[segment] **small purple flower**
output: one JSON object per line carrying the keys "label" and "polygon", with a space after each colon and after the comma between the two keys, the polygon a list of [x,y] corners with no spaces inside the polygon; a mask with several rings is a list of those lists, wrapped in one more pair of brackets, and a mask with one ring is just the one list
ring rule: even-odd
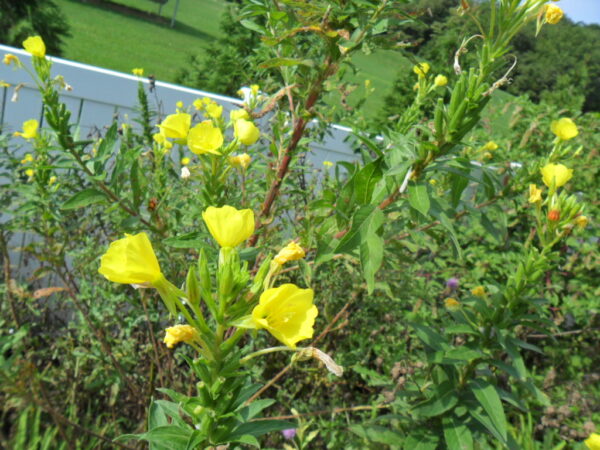
{"label": "small purple flower", "polygon": [[446,284],[447,288],[448,288],[452,290],[456,290],[458,288],[459,284],[459,279],[454,277],[447,279]]}
{"label": "small purple flower", "polygon": [[294,438],[296,434],[296,429],[292,428],[290,429],[288,429],[282,430],[282,433],[285,439],[290,440]]}

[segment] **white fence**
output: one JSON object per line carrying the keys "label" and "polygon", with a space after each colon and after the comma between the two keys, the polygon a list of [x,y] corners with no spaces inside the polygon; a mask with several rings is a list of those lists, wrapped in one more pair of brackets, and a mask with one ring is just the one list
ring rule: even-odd
{"label": "white fence", "polygon": [[[128,114],[131,124],[137,113],[135,109],[137,102],[137,84],[139,80],[136,76],[53,57],[52,76],[62,75],[67,83],[72,86],[72,91],[63,91],[61,98],[71,110],[73,124],[79,127],[81,139],[85,137],[96,130],[101,129],[111,124],[116,117],[124,118]],[[36,117],[42,123],[42,108],[40,96],[28,74],[24,70],[0,64],[0,80],[10,83],[10,87],[1,88],[0,95],[1,104],[0,117],[0,125],[3,132],[9,133],[20,129],[23,122]],[[188,105],[200,97],[208,97],[223,105],[225,114],[241,105],[241,100],[159,81],[155,81],[155,90],[150,99],[156,100],[156,107],[167,113],[174,112],[178,101]],[[309,160],[318,166],[326,159],[333,162],[351,160],[355,158],[350,146],[345,142],[350,130],[344,127],[334,125],[322,142],[313,144]],[[25,66],[31,68],[31,56],[21,49],[0,45],[0,56],[9,53],[17,55]],[[16,101],[12,101],[15,87],[21,85]],[[141,80],[147,87],[150,82],[146,77]]]}

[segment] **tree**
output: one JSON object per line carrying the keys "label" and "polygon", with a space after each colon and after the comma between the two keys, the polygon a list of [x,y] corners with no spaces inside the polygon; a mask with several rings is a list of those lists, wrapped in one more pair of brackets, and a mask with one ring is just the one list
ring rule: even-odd
{"label": "tree", "polygon": [[42,37],[46,45],[48,53],[54,55],[62,55],[61,47],[64,38],[69,36],[68,25],[60,8],[51,0],[0,0],[0,42],[17,47],[21,46],[23,41],[29,36],[38,35]]}

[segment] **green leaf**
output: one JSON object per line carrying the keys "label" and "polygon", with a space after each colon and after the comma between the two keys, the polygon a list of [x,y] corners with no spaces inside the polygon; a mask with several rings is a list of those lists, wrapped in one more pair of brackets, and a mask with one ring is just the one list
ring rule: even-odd
{"label": "green leaf", "polygon": [[446,339],[441,335],[431,328],[427,326],[416,323],[409,323],[415,330],[415,332],[420,340],[426,345],[432,349],[438,351],[447,349],[449,345]]}
{"label": "green leaf", "polygon": [[62,210],[68,210],[75,209],[88,206],[92,204],[99,203],[105,201],[106,197],[104,193],[98,190],[92,188],[88,188],[74,195],[61,206]]}
{"label": "green leaf", "polygon": [[432,433],[428,431],[416,431],[409,436],[404,443],[403,450],[436,450],[438,445],[439,437]]}
{"label": "green leaf", "polygon": [[354,177],[354,190],[356,201],[360,204],[366,205],[370,203],[374,188],[376,184],[382,177],[381,164],[382,160],[379,159],[364,166]]}
{"label": "green leaf", "polygon": [[474,379],[469,382],[469,385],[475,397],[479,402],[490,419],[494,427],[502,438],[503,442],[506,442],[507,436],[507,426],[506,419],[502,403],[499,395],[494,386],[488,382],[482,379]]}
{"label": "green leaf", "polygon": [[447,447],[450,450],[471,450],[473,447],[473,437],[468,427],[464,425],[463,421],[459,421],[453,416],[445,416],[442,422],[444,431],[444,435]]}
{"label": "green leaf", "polygon": [[169,424],[167,418],[167,416],[161,406],[154,401],[153,400],[149,408],[148,417],[148,429],[151,430],[157,428],[161,426],[165,426]]}
{"label": "green leaf", "polygon": [[139,163],[136,158],[131,165],[130,174],[130,180],[132,188],[132,192],[133,202],[134,207],[137,211],[143,200],[143,190],[141,186],[140,179]]}
{"label": "green leaf", "polygon": [[163,240],[162,242],[167,245],[172,247],[179,248],[194,248],[198,249],[211,247],[207,244],[206,239],[207,235],[203,232],[191,232],[184,234],[180,235],[171,237]]}
{"label": "green leaf", "polygon": [[265,61],[259,64],[259,67],[263,69],[285,66],[289,66],[302,65],[310,67],[314,67],[314,62],[309,59],[301,59],[280,57],[276,57]]}
{"label": "green leaf", "polygon": [[257,416],[261,411],[273,404],[276,401],[272,399],[261,399],[253,402],[249,405],[238,412],[242,417],[244,421],[248,421],[253,418]]}
{"label": "green leaf", "polygon": [[397,446],[402,444],[404,440],[404,436],[399,432],[381,426],[373,425],[363,425],[357,424],[349,427],[349,430],[360,437],[369,441],[393,446]]}
{"label": "green leaf", "polygon": [[411,206],[422,214],[426,216],[428,214],[430,207],[430,201],[426,185],[420,184],[410,183],[408,187],[408,199]]}
{"label": "green leaf", "polygon": [[382,210],[376,209],[373,213],[361,241],[360,250],[360,258],[364,276],[367,283],[368,293],[371,294],[375,286],[375,275],[382,263],[384,251],[384,238],[378,233],[384,221],[384,216]]}
{"label": "green leaf", "polygon": [[452,382],[444,382],[434,388],[431,398],[415,407],[414,412],[425,418],[438,416],[452,409],[458,402],[458,395]]}
{"label": "green leaf", "polygon": [[453,364],[459,361],[471,361],[486,356],[481,352],[464,346],[454,348],[444,353],[442,363],[447,364]]}
{"label": "green leaf", "polygon": [[233,432],[230,439],[238,439],[245,435],[251,435],[257,437],[270,432],[283,430],[297,427],[297,424],[292,422],[276,420],[258,420],[244,423],[237,427]]}
{"label": "green leaf", "polygon": [[186,449],[193,430],[189,428],[183,428],[173,425],[169,425],[156,428],[140,435],[139,434],[139,439],[145,440],[152,444],[156,444],[162,446],[166,446],[172,450]]}
{"label": "green leaf", "polygon": [[361,235],[370,224],[371,216],[376,209],[376,205],[366,205],[357,210],[353,217],[351,228],[341,240],[336,247],[333,253],[348,253],[359,245]]}

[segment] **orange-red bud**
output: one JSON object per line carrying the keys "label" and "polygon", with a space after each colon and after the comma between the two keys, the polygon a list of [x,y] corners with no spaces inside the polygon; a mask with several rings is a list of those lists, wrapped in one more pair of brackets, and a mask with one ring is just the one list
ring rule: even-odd
{"label": "orange-red bud", "polygon": [[551,221],[557,222],[560,218],[560,211],[555,209],[554,210],[550,210],[547,217]]}

